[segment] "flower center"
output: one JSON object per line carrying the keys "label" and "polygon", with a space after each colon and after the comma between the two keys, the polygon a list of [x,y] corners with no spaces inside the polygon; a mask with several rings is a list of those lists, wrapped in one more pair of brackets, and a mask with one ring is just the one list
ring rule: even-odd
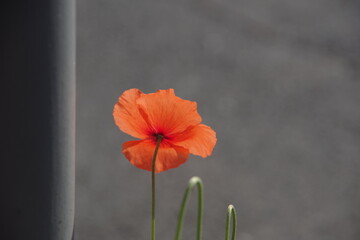
{"label": "flower center", "polygon": [[165,138],[164,134],[162,133],[154,133],[153,135],[156,139],[161,138],[161,139]]}
{"label": "flower center", "polygon": [[161,141],[164,139],[166,139],[165,135],[162,133],[153,133],[152,136],[153,140],[156,141],[160,140]]}

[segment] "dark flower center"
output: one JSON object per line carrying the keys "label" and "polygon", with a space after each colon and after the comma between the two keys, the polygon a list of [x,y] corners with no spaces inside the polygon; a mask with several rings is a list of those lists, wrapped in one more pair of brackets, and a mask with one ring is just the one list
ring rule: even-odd
{"label": "dark flower center", "polygon": [[160,137],[161,138],[165,138],[165,135],[162,133],[153,133],[152,136],[156,138]]}

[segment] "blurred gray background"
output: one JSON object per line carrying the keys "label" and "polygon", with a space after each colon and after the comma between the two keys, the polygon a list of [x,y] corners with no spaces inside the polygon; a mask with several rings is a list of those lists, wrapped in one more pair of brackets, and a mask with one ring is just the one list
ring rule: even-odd
{"label": "blurred gray background", "polygon": [[[150,239],[150,173],[136,168],[125,159],[121,152],[122,143],[133,139],[118,130],[113,121],[112,109],[120,94],[128,88],[138,88],[147,93],[161,89],[174,88],[177,95],[196,102],[204,123],[210,126],[217,132],[218,142],[211,157],[204,159],[193,156],[181,167],[157,175],[157,240],[173,239],[180,202],[189,177],[196,175],[203,179],[205,187],[204,239],[223,239],[227,204],[234,204],[238,213],[238,240],[360,240],[360,2],[355,0],[239,0],[116,0],[77,0],[77,122],[76,235],[79,240]],[[185,222],[184,239],[195,239],[196,195],[193,194]]]}

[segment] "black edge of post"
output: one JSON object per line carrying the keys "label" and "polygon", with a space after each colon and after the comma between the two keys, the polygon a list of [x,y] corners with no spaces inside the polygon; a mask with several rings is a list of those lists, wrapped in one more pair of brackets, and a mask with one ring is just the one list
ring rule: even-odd
{"label": "black edge of post", "polygon": [[18,240],[69,240],[73,238],[74,218],[75,159],[75,0],[51,0],[25,1],[8,1],[2,4],[1,22],[4,26],[2,32],[0,53],[1,65],[0,77],[1,85],[0,91],[1,113],[1,137],[2,141],[0,155],[0,239]]}

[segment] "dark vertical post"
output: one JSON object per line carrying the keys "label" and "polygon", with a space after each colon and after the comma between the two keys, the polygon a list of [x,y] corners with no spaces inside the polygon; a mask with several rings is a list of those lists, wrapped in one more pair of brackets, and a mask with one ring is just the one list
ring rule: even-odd
{"label": "dark vertical post", "polygon": [[0,94],[1,143],[0,160],[0,239],[9,240],[68,240],[72,238],[74,224],[75,148],[75,0],[50,0],[24,1],[6,1],[2,4],[1,23],[4,27],[2,28],[0,52],[1,65],[0,78],[1,83]]}

